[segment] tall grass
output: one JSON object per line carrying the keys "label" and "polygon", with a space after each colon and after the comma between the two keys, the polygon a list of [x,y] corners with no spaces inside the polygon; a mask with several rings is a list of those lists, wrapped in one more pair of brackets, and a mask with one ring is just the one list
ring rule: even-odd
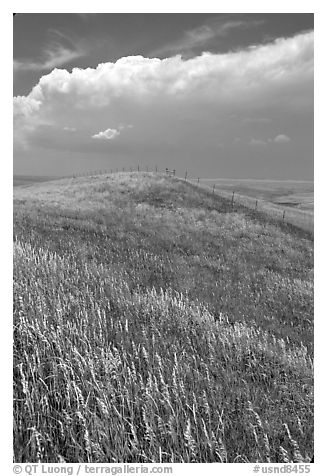
{"label": "tall grass", "polygon": [[138,174],[120,174],[115,179],[75,180],[68,188],[65,181],[40,185],[16,192],[14,255],[14,452],[16,462],[259,462],[309,461],[313,451],[312,340],[312,243],[306,235],[295,234],[291,229],[256,220],[242,211],[230,210],[228,203],[164,177]]}

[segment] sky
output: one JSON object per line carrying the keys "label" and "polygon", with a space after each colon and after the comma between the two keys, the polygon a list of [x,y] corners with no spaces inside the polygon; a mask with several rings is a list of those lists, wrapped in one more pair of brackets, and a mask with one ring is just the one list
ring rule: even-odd
{"label": "sky", "polygon": [[134,167],[174,168],[180,176],[187,170],[190,176],[208,178],[240,178],[313,180],[313,138],[313,14],[189,14],[31,14],[17,14],[14,18],[14,174],[58,175]]}

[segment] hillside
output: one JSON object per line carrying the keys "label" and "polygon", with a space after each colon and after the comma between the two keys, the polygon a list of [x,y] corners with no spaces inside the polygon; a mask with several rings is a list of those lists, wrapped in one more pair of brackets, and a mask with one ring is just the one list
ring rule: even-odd
{"label": "hillside", "polygon": [[242,207],[188,183],[158,174],[121,173],[111,175],[53,181],[14,190],[14,326],[15,460],[19,462],[160,462],[265,462],[310,461],[313,451],[313,243],[311,234]]}
{"label": "hillside", "polygon": [[286,180],[232,179],[214,179],[201,179],[201,183],[211,185],[215,184],[218,190],[220,189],[233,192],[260,200],[268,201],[277,205],[283,205],[288,207],[292,207],[309,212],[313,212],[314,204],[314,185],[313,181]]}
{"label": "hillside", "polygon": [[265,214],[279,221],[283,221],[308,232],[313,235],[314,231],[314,186],[313,181],[270,180],[229,179],[190,179],[199,186],[212,190],[215,186],[215,194],[233,201],[238,204],[242,204],[248,208]]}

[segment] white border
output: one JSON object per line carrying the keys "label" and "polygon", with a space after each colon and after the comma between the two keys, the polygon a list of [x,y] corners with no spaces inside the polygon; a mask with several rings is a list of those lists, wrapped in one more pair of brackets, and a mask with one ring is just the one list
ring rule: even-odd
{"label": "white border", "polygon": [[[143,13],[147,12],[168,13],[239,13],[315,13],[315,222],[315,392],[315,463],[311,468],[311,474],[325,474],[322,464],[325,454],[326,422],[325,383],[327,374],[325,370],[325,342],[327,335],[325,322],[327,318],[324,299],[326,275],[326,236],[325,183],[327,178],[326,171],[326,151],[322,152],[322,140],[326,135],[326,97],[324,93],[326,88],[325,60],[326,56],[326,9],[323,1],[293,1],[277,0],[273,2],[251,1],[246,2],[231,0],[225,3],[209,0],[190,3],[167,0],[163,2],[137,1],[120,1],[115,3],[95,0],[88,2],[81,0],[74,2],[59,0],[52,2],[28,1],[12,1],[10,5],[2,5],[0,18],[2,75],[1,80],[2,99],[1,106],[2,156],[2,184],[1,189],[1,257],[1,317],[2,321],[1,344],[2,379],[1,406],[2,413],[1,418],[2,427],[0,444],[1,458],[7,468],[2,470],[2,474],[12,474],[12,358],[12,186],[12,73],[12,33],[12,12],[37,13],[105,13]],[[252,465],[237,464],[220,467],[208,465],[181,465],[173,474],[186,474],[201,471],[229,474],[241,474],[252,473]]]}

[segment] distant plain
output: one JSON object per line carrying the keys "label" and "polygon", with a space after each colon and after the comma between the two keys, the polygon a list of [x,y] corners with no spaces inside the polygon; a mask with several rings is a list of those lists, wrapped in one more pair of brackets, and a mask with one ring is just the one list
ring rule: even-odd
{"label": "distant plain", "polygon": [[285,180],[251,179],[214,179],[207,178],[201,179],[199,183],[212,186],[215,185],[218,189],[236,193],[238,194],[273,203],[273,204],[285,207],[291,207],[313,213],[314,205],[314,181],[308,181]]}
{"label": "distant plain", "polygon": [[14,175],[13,178],[13,185],[14,187],[21,186],[29,186],[34,184],[48,181],[58,179],[58,177],[48,176],[25,175]]}

